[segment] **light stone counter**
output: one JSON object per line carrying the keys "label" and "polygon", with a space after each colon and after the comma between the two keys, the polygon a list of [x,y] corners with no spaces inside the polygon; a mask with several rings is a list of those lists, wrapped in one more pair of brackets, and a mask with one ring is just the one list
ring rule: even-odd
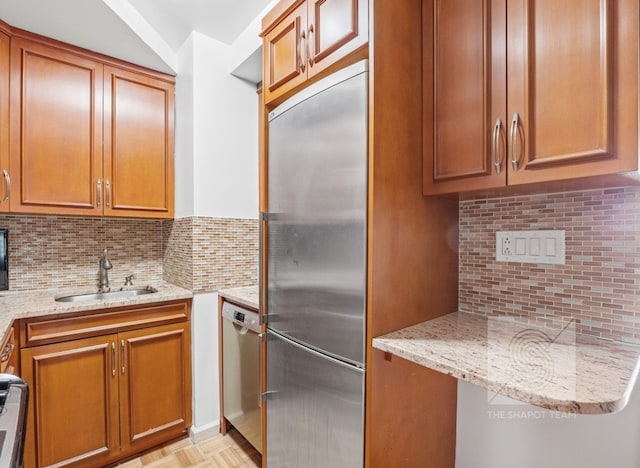
{"label": "light stone counter", "polygon": [[244,287],[225,289],[218,292],[219,296],[224,297],[224,298],[241,306],[245,306],[255,310],[259,310],[259,293],[258,286],[250,286],[248,287]]}
{"label": "light stone counter", "polygon": [[518,322],[502,317],[486,317],[456,312],[373,339],[373,347],[443,373],[526,403],[562,412],[589,414],[611,413],[621,410],[627,403],[639,370],[640,347],[597,339],[575,333],[573,324],[569,323],[562,329],[541,328],[525,322]]}
{"label": "light stone counter", "polygon": [[[96,289],[84,288],[26,291],[0,291],[0,336],[4,338],[14,320],[24,318],[97,310],[98,309],[154,303],[194,297],[191,292],[166,282],[156,282],[148,285],[143,284],[120,289],[140,289],[148,286],[158,291],[154,293],[124,298],[115,298],[74,302],[56,302],[55,298],[64,296],[89,293],[95,293]],[[121,290],[113,287],[112,291]]]}

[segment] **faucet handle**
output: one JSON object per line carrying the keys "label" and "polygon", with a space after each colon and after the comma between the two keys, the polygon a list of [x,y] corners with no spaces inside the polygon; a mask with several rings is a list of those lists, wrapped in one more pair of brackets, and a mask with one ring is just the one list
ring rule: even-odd
{"label": "faucet handle", "polygon": [[132,274],[125,277],[125,286],[131,286],[133,285],[133,281],[132,280],[136,277]]}
{"label": "faucet handle", "polygon": [[113,268],[113,264],[112,263],[108,257],[108,249],[105,248],[100,262],[102,267],[106,270],[112,269]]}

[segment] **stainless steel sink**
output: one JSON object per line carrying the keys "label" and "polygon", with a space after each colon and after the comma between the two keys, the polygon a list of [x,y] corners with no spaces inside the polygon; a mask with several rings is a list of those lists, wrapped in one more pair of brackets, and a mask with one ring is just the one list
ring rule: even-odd
{"label": "stainless steel sink", "polygon": [[149,288],[142,289],[137,289],[96,293],[87,294],[71,295],[56,298],[55,301],[60,302],[74,302],[96,300],[110,299],[130,297],[149,294],[157,292],[156,290]]}

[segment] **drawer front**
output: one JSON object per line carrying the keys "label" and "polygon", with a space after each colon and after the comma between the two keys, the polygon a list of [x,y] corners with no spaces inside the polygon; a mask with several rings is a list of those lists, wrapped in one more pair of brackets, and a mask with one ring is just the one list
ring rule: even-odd
{"label": "drawer front", "polygon": [[112,333],[189,320],[190,316],[190,299],[163,303],[133,307],[125,307],[86,312],[82,315],[69,316],[43,317],[23,320],[21,327],[22,338],[21,342],[23,347],[28,347]]}

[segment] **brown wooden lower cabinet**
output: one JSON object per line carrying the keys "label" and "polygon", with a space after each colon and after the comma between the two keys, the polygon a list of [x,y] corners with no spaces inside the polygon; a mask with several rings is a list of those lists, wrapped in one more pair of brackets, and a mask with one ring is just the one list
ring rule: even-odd
{"label": "brown wooden lower cabinet", "polygon": [[121,452],[134,453],[178,436],[187,430],[191,421],[191,374],[189,365],[190,359],[190,329],[189,322],[122,333],[118,337],[120,344],[120,434]]}
{"label": "brown wooden lower cabinet", "polygon": [[28,383],[31,390],[24,461],[25,467],[77,466],[86,467],[102,466],[177,437],[187,432],[191,422],[190,322],[188,321],[21,349],[22,377]]}
{"label": "brown wooden lower cabinet", "polygon": [[457,380],[451,377],[382,351],[373,348],[369,371],[372,378],[371,387],[369,433],[370,440],[367,466],[372,468],[385,467],[422,467],[453,468],[455,464],[457,394]]}

